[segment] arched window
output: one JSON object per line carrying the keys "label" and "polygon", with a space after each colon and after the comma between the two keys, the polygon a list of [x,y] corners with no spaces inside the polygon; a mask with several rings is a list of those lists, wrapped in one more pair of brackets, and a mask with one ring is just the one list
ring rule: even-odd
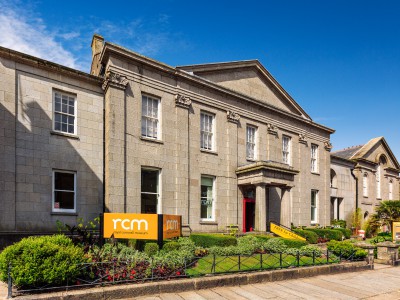
{"label": "arched window", "polygon": [[381,196],[381,185],[382,169],[385,164],[386,166],[386,159],[384,155],[381,155],[379,158],[376,175],[376,190],[377,198],[379,199],[383,198]]}
{"label": "arched window", "polygon": [[330,171],[330,187],[337,188],[337,177],[336,173],[332,168]]}
{"label": "arched window", "polygon": [[368,174],[365,172],[363,175],[363,195],[364,197],[368,197]]}
{"label": "arched window", "polygon": [[364,220],[366,220],[368,218],[369,214],[369,213],[367,210],[364,214]]}
{"label": "arched window", "polygon": [[393,200],[393,181],[392,178],[389,182],[389,200]]}

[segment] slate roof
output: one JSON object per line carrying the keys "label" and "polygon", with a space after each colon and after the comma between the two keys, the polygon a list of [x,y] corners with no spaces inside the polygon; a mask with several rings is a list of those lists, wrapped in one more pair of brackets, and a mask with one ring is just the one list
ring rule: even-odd
{"label": "slate roof", "polygon": [[354,146],[350,147],[340,150],[335,151],[331,153],[334,157],[335,156],[346,159],[351,159],[353,155],[357,153],[364,145],[356,145],[358,146]]}

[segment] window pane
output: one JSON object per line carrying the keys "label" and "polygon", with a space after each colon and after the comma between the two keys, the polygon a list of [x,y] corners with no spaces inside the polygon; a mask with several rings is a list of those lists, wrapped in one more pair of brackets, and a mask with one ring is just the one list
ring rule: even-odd
{"label": "window pane", "polygon": [[158,195],[156,194],[143,194],[142,192],[141,197],[141,213],[157,213],[157,209]]}
{"label": "window pane", "polygon": [[72,125],[68,125],[68,133],[69,133],[73,134],[74,132],[74,126]]}
{"label": "window pane", "polygon": [[141,175],[141,191],[144,192],[158,193],[158,176],[159,172],[156,170],[142,170]]}
{"label": "window pane", "polygon": [[55,122],[55,130],[61,130],[61,123],[59,122]]}
{"label": "window pane", "polygon": [[60,112],[61,110],[61,105],[58,101],[58,104],[56,101],[55,106],[55,110],[56,112]]}
{"label": "window pane", "polygon": [[74,193],[72,192],[65,192],[55,191],[54,207],[56,209],[69,209],[73,210],[74,208]]}
{"label": "window pane", "polygon": [[59,172],[55,172],[54,186],[55,190],[63,190],[74,191],[74,180],[75,174],[73,173],[67,173]]}

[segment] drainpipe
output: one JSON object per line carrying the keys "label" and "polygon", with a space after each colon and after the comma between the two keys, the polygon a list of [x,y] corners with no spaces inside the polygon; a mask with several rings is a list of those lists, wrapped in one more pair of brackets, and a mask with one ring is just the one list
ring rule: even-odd
{"label": "drainpipe", "polygon": [[356,203],[355,201],[356,207],[356,211],[358,208],[358,178],[354,175],[353,170],[354,172],[354,168],[353,168],[351,169],[350,169],[352,177],[355,179],[356,185]]}

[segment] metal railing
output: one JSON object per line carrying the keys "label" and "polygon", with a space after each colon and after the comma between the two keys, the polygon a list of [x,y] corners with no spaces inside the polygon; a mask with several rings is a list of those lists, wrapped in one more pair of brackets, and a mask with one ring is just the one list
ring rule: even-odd
{"label": "metal railing", "polygon": [[296,254],[276,253],[256,253],[248,256],[244,255],[239,255],[223,256],[212,254],[202,257],[197,257],[193,259],[185,261],[184,264],[178,267],[169,267],[164,264],[158,264],[151,260],[129,261],[120,261],[115,259],[114,261],[86,263],[77,265],[79,270],[79,275],[74,278],[69,278],[62,284],[57,286],[43,285],[39,286],[19,287],[13,286],[12,269],[11,263],[9,266],[8,273],[8,298],[26,293],[40,293],[54,291],[74,289],[99,285],[105,285],[149,281],[164,280],[173,278],[192,277],[240,272],[244,272],[290,268],[339,263],[344,260],[349,261],[364,260],[364,258],[357,259],[354,252],[344,256],[340,253],[335,254],[327,249],[320,255],[314,251],[307,256],[302,255],[298,250]]}

